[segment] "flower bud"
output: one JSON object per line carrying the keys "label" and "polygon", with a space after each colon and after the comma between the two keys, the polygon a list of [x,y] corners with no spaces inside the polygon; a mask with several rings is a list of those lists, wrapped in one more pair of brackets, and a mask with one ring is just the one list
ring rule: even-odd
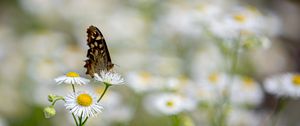
{"label": "flower bud", "polygon": [[45,118],[50,118],[56,115],[56,111],[53,106],[48,107],[44,108],[44,114]]}
{"label": "flower bud", "polygon": [[48,100],[49,102],[53,102],[55,100],[56,96],[57,95],[49,94],[48,96]]}

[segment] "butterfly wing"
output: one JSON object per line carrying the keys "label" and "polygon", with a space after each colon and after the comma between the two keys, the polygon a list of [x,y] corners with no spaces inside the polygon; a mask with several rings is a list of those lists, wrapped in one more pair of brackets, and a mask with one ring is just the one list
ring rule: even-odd
{"label": "butterfly wing", "polygon": [[107,45],[103,36],[103,35],[97,27],[91,26],[87,29],[87,44],[89,47],[87,54],[88,59],[84,62],[86,62],[84,66],[86,68],[87,68],[86,74],[89,74],[92,78],[94,73],[100,73],[100,71],[105,70],[103,71],[108,71],[112,69],[114,65],[111,60],[111,58],[108,50]]}

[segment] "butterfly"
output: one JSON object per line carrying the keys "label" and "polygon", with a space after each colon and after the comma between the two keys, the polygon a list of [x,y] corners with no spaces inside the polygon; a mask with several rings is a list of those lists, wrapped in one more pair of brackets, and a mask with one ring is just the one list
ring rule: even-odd
{"label": "butterfly", "polygon": [[111,59],[106,42],[103,35],[98,28],[94,26],[90,26],[87,30],[87,44],[89,47],[88,51],[87,52],[87,60],[85,60],[85,65],[83,66],[87,69],[86,74],[91,75],[89,76],[94,77],[94,73],[100,73],[100,71],[110,71],[114,66],[114,65],[111,60]]}

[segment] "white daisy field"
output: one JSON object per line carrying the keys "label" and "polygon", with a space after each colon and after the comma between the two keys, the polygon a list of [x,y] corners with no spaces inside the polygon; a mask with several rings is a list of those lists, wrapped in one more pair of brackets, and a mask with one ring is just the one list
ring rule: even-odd
{"label": "white daisy field", "polygon": [[296,0],[222,0],[191,0],[185,1],[171,0],[25,0],[0,0],[0,96],[2,96],[0,104],[0,126],[296,126],[300,125],[300,66],[300,2]]}

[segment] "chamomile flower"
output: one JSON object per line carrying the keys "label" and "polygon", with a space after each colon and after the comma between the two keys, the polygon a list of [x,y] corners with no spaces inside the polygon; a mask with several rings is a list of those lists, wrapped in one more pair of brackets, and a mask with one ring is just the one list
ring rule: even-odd
{"label": "chamomile flower", "polygon": [[[194,13],[191,9],[185,8],[183,8],[181,4],[180,6],[174,4],[170,4],[165,7],[169,8],[165,15],[164,14],[164,18],[159,20],[158,23],[161,32],[166,33],[167,36],[172,36],[177,35],[173,33],[176,33],[180,35],[185,35],[192,36],[194,37],[198,35],[202,32],[200,28],[194,28],[197,27],[197,21],[195,17]],[[173,32],[165,32],[169,30],[170,30],[171,28]],[[173,21],[176,20],[176,22]]]}
{"label": "chamomile flower", "polygon": [[222,12],[222,7],[219,5],[215,3],[211,3],[207,2],[208,3],[202,3],[194,5],[196,6],[196,12],[195,14],[196,18],[200,20],[200,22],[205,23],[203,24],[208,24],[212,21],[216,20],[216,17],[218,17],[222,14],[223,10]]}
{"label": "chamomile flower", "polygon": [[228,75],[224,73],[213,72],[209,74],[203,76],[203,80],[201,81],[200,82],[201,85],[207,86],[211,86],[214,90],[220,92],[218,93],[222,93],[226,87],[228,83],[229,77]]}
{"label": "chamomile flower", "polygon": [[136,92],[139,93],[144,93],[146,92],[158,90],[162,88],[164,84],[162,83],[164,82],[161,76],[156,76],[148,72],[144,71],[139,71],[141,72],[131,72],[127,74],[128,86]]}
{"label": "chamomile flower", "polygon": [[280,75],[275,75],[270,77],[266,79],[264,83],[264,87],[268,93],[270,93],[280,97],[285,96],[289,97],[298,98],[300,95],[300,74],[298,73],[288,73]]}
{"label": "chamomile flower", "polygon": [[66,102],[65,105],[66,109],[70,110],[74,115],[78,116],[82,116],[83,118],[87,117],[91,117],[96,116],[97,113],[102,112],[103,107],[97,102],[97,98],[96,95],[93,94],[88,92],[78,92],[76,93],[71,93],[67,96],[65,98]]}
{"label": "chamomile flower", "polygon": [[152,102],[154,102],[154,107],[160,112],[164,114],[169,115],[177,114],[183,111],[185,107],[184,106],[184,100],[179,96],[175,94],[162,94],[160,95],[159,95],[155,98],[154,98]]}
{"label": "chamomile flower", "polygon": [[289,74],[284,74],[282,77],[282,82],[284,86],[285,94],[290,97],[297,98],[300,96],[300,74],[298,73],[287,73]]}
{"label": "chamomile flower", "polygon": [[184,76],[180,76],[182,77],[171,77],[167,79],[166,78],[165,87],[167,89],[177,91],[181,89],[187,85],[191,85],[192,83],[192,81],[188,78]]}
{"label": "chamomile flower", "polygon": [[89,80],[85,78],[81,77],[80,76],[78,73],[74,72],[71,72],[67,73],[67,74],[56,78],[55,81],[56,83],[60,84],[64,83],[67,84],[71,84],[84,85],[90,82],[89,81]]}
{"label": "chamomile flower", "polygon": [[199,102],[204,103],[216,103],[214,102],[218,101],[218,94],[214,91],[216,91],[214,87],[209,85],[197,84],[190,84],[185,86],[179,91],[181,91],[180,93],[185,95]]}
{"label": "chamomile flower", "polygon": [[232,10],[232,12],[222,17],[218,20],[212,21],[212,22],[209,27],[210,31],[215,35],[218,37],[226,39],[230,39],[239,37],[241,33],[244,35],[257,35],[262,34],[262,32],[264,28],[264,21],[262,15],[256,8],[252,7],[236,7],[236,8]]}
{"label": "chamomile flower", "polygon": [[231,99],[233,103],[240,104],[253,105],[257,105],[262,102],[263,97],[263,93],[258,83],[253,79],[249,77],[243,77],[237,76],[239,77],[236,77],[234,82],[231,88]]}
{"label": "chamomile flower", "polygon": [[95,80],[102,82],[106,84],[115,85],[119,85],[123,84],[124,80],[124,78],[119,74],[115,72],[105,71],[101,71],[100,73],[100,77],[96,72],[94,75],[95,76]]}

